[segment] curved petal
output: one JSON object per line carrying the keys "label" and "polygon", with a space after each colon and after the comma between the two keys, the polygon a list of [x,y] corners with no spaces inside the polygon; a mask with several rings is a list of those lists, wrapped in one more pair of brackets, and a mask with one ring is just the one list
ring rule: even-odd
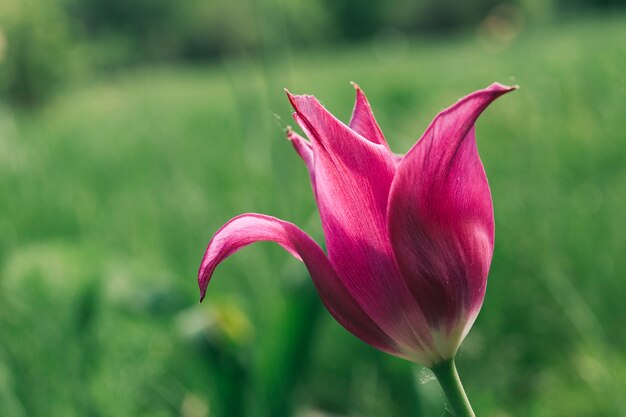
{"label": "curved petal", "polygon": [[384,146],[365,139],[333,116],[312,96],[294,96],[289,93],[289,98],[296,112],[295,118],[312,142],[315,159],[315,190],[330,261],[356,301],[379,326],[406,350],[423,347],[426,351],[431,342],[423,317],[396,265],[387,230],[386,217],[388,195],[395,171],[395,163],[392,155]]}
{"label": "curved petal", "polygon": [[483,301],[487,276],[493,252],[494,234],[494,223],[491,196],[485,173],[477,151],[473,126],[480,113],[495,99],[514,88],[494,84],[464,98],[438,115],[428,128],[421,139],[400,162],[390,195],[388,221],[391,241],[398,264],[413,295],[422,309],[434,333],[443,332],[446,348],[455,351],[476,317]]}
{"label": "curved petal", "polygon": [[311,143],[304,138],[293,131],[291,127],[288,127],[286,131],[287,138],[292,144],[294,148],[304,162],[308,169],[311,176],[313,176],[314,172],[314,156],[312,147]]}
{"label": "curved petal", "polygon": [[355,103],[349,127],[365,138],[375,143],[382,144],[389,149],[388,145],[380,128],[377,123],[369,103],[363,91],[354,81],[352,84],[356,91],[356,96]]}
{"label": "curved petal", "polygon": [[370,318],[349,294],[322,250],[307,234],[293,224],[268,216],[250,213],[241,215],[230,220],[213,236],[207,248],[199,270],[198,279],[202,300],[205,295],[207,287],[216,267],[229,256],[248,245],[258,241],[272,241],[278,243],[295,257],[305,263],[321,298],[331,315],[350,332],[365,342],[383,351],[399,356],[404,357],[395,344]]}

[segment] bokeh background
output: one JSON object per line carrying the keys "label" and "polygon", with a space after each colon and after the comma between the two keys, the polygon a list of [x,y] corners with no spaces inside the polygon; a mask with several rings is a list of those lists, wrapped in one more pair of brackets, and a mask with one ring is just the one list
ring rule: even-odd
{"label": "bokeh background", "polygon": [[364,416],[446,416],[440,388],[427,370],[373,350],[346,332],[324,310],[303,265],[271,243],[260,243],[241,252],[220,267],[203,304],[198,303],[196,272],[208,238],[227,219],[242,212],[263,212],[297,223],[322,243],[323,236],[305,168],[283,136],[291,111],[282,89],[314,94],[342,119],[348,120],[355,95],[349,80],[362,85],[393,150],[406,153],[436,113],[465,94],[497,81],[522,87],[492,105],[478,123],[479,146],[492,189],[496,215],[497,243],[484,307],[458,358],[459,369],[479,417],[626,416],[626,289],[626,12],[623,1],[461,0],[1,0],[0,9],[0,417],[79,416],[283,417]]}

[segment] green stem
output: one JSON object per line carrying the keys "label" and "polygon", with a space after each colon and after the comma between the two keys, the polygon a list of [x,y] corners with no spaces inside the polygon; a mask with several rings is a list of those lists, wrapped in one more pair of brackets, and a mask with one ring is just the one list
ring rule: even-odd
{"label": "green stem", "polygon": [[459,377],[454,360],[454,358],[452,358],[436,365],[431,368],[438,380],[447,398],[453,414],[457,417],[476,417],[472,409]]}

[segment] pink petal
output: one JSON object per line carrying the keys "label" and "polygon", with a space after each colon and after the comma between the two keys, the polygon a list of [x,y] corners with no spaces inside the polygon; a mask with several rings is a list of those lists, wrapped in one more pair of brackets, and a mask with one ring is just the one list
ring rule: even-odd
{"label": "pink petal", "polygon": [[295,118],[312,142],[315,159],[315,188],[330,261],[355,300],[380,327],[405,349],[425,348],[432,343],[423,317],[396,265],[387,230],[386,217],[388,195],[395,171],[395,163],[392,155],[385,146],[369,141],[335,118],[313,96],[294,96],[289,93],[289,98],[296,111]]}
{"label": "pink petal", "polygon": [[315,197],[317,193],[315,185],[315,159],[312,144],[307,140],[292,130],[289,126],[287,129],[287,138],[292,144],[294,148],[304,162],[308,170],[313,190]]}
{"label": "pink petal", "polygon": [[431,327],[447,334],[454,333],[459,340],[452,341],[454,351],[472,324],[482,304],[494,244],[494,222],[491,196],[485,173],[477,151],[474,132],[474,123],[482,111],[495,99],[514,88],[494,84],[464,98],[437,116],[417,143],[399,163],[389,199],[388,221],[391,240],[398,264],[413,295],[422,309]]}
{"label": "pink petal", "polygon": [[313,175],[314,169],[314,156],[312,147],[311,143],[297,133],[293,131],[291,127],[288,127],[286,132],[288,140],[291,142],[294,148],[304,162],[308,169],[310,174]]}
{"label": "pink petal", "polygon": [[399,356],[404,356],[385,332],[380,329],[354,300],[350,295],[320,247],[305,233],[293,224],[268,216],[257,214],[244,214],[230,220],[212,238],[207,248],[199,270],[198,279],[202,299],[204,298],[208,284],[216,267],[226,258],[249,244],[259,241],[272,241],[278,243],[295,257],[305,263],[322,300],[333,317],[350,332],[365,342],[383,351]]}
{"label": "pink petal", "polygon": [[356,91],[356,98],[352,116],[349,127],[365,138],[375,143],[382,144],[386,147],[389,148],[382,132],[376,121],[369,103],[365,95],[361,89],[356,83],[352,83]]}

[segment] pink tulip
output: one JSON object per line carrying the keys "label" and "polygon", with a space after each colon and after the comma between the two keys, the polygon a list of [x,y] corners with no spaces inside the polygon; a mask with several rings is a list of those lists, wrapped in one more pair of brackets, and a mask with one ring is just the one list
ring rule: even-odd
{"label": "pink tulip", "polygon": [[305,139],[289,129],[287,135],[308,169],[321,218],[328,255],[304,232],[292,223],[260,214],[243,214],[227,222],[210,241],[199,270],[199,287],[203,298],[214,270],[225,258],[253,242],[273,240],[306,265],[322,300],[333,317],[350,332],[365,342],[383,351],[436,369],[438,365],[451,360],[477,317],[485,295],[486,282],[494,247],[494,220],[491,196],[485,172],[477,151],[474,124],[480,114],[493,100],[515,88],[496,84],[470,94],[437,115],[420,139],[405,156],[393,155],[373,115],[369,103],[360,88],[356,86],[356,101],[351,121],[347,126],[333,116],[312,96],[287,94],[295,110],[294,117],[309,139]]}

